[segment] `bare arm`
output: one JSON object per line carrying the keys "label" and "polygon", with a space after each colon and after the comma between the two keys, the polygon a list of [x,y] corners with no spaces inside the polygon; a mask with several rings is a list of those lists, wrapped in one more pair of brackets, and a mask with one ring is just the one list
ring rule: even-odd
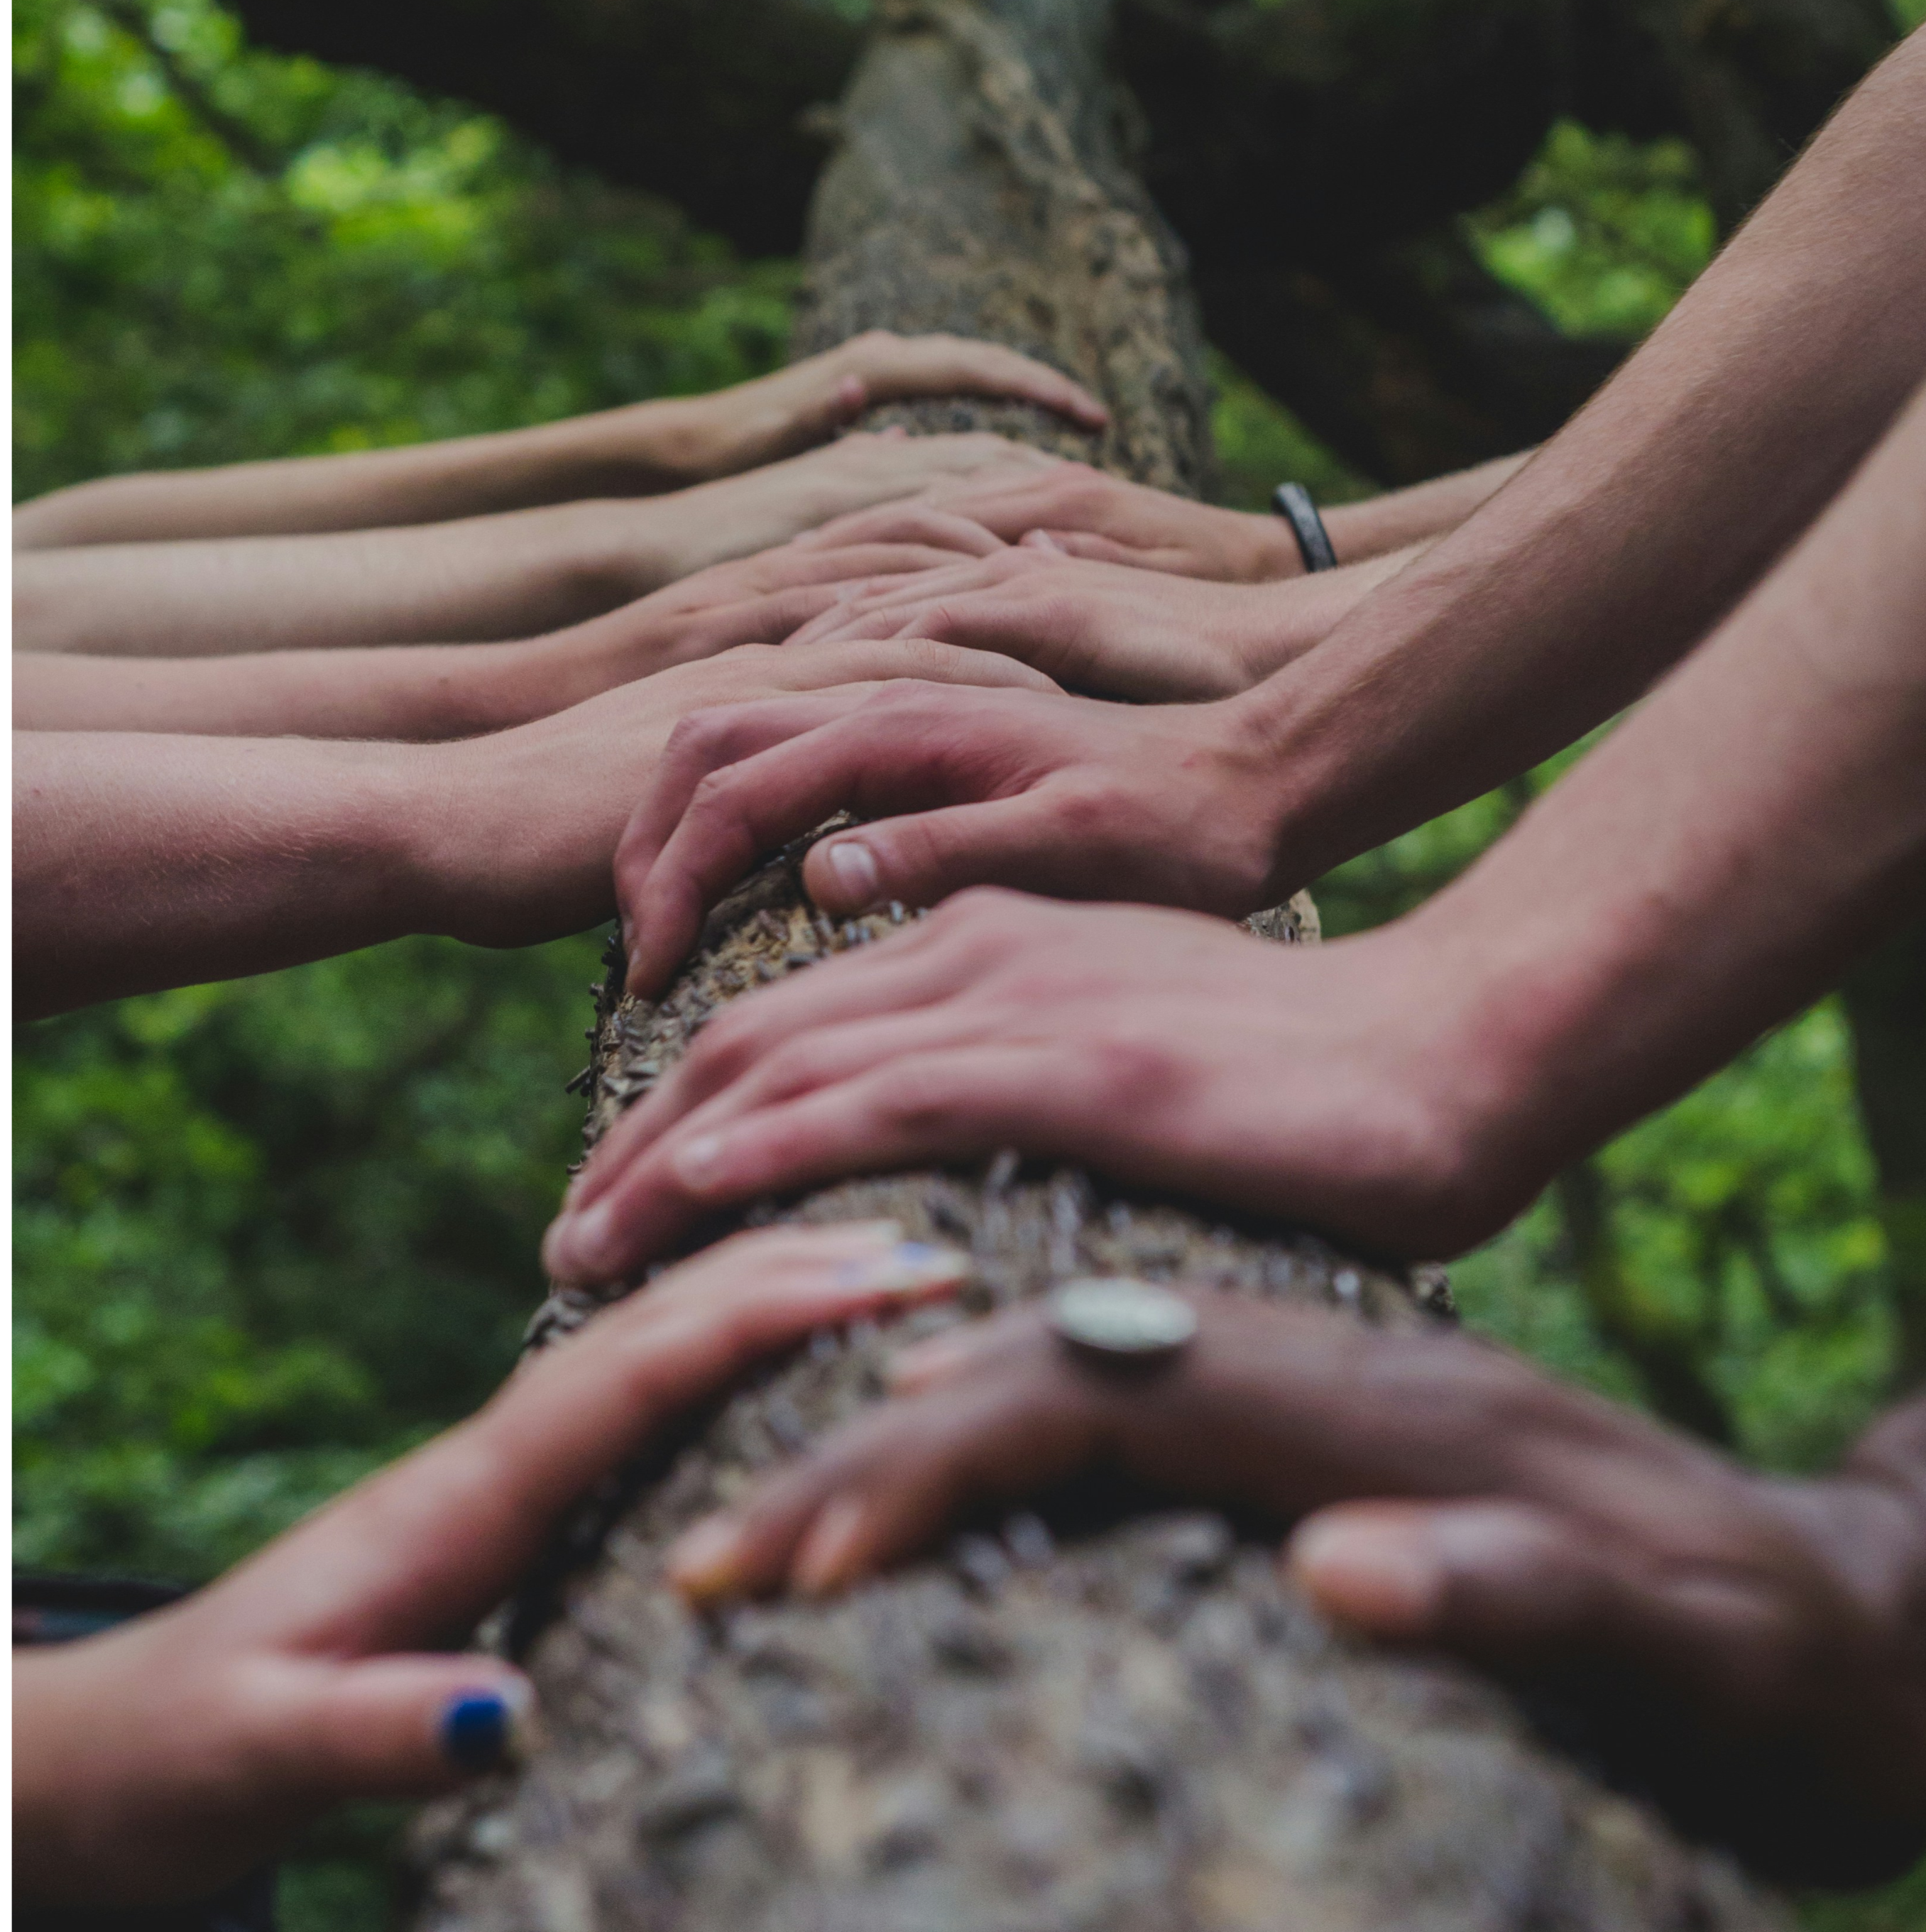
{"label": "bare arm", "polygon": [[[562,1278],[616,1278],[688,1220],[736,1198],[1012,1147],[1321,1227],[1378,1250],[1420,1256],[1454,1253],[1498,1232],[1562,1166],[1684,1090],[1835,981],[1847,962],[1909,913],[1926,880],[1926,396],[1924,391],[1823,518],[1718,632],[1462,879],[1402,922],[1319,950],[1267,951],[1209,919],[1131,908],[1076,908],[998,894],[964,896],[916,929],[744,1000],[707,1028],[678,1068],[603,1138],[549,1240],[550,1270]],[[1086,843],[1132,834],[1119,798],[1084,794]],[[808,859],[812,894],[840,882],[836,848],[873,842],[874,825],[818,844]],[[624,913],[640,946],[658,915],[624,890]],[[867,704],[871,734],[891,734],[889,693]],[[1147,734],[1134,763],[1145,774],[1172,754]],[[953,692],[958,710],[1028,694]],[[1199,826],[1193,863],[1211,862],[1215,828]]]}
{"label": "bare arm", "polygon": [[30,1018],[135,992],[262,971],[416,932],[445,933],[488,945],[520,945],[585,928],[611,909],[610,857],[636,792],[682,715],[706,704],[897,674],[1043,686],[1047,680],[1006,659],[936,644],[842,646],[803,654],[754,644],[661,673],[536,722],[458,744],[418,746],[124,733],[21,732],[14,737],[14,907],[17,1010]]}
{"label": "bare arm", "polygon": [[551,424],[399,448],[104,478],[53,493],[14,512],[16,549],[323,532],[426,524],[584,498],[650,494],[736,473],[819,443],[869,404],[903,395],[959,393],[1020,397],[1061,411],[1085,426],[1101,426],[1105,412],[1092,397],[1056,371],[997,345],[936,335],[908,339],[877,330],[770,376],[708,396],[651,400]]}
{"label": "bare arm", "polygon": [[973,883],[1244,914],[1537,762],[1638,698],[1772,567],[1893,422],[1926,369],[1926,200],[1912,191],[1926,165],[1926,32],[1916,32],[1864,82],[1744,230],[1601,394],[1464,524],[1359,604],[1323,642],[1244,695],[1211,704],[1130,708],[1011,692],[930,700],[899,688],[866,711],[816,698],[692,725],[641,806],[622,857],[623,904],[638,927],[637,986],[655,984],[693,937],[705,898],[727,887],[746,838],[765,850],[819,821],[823,806],[859,806],[872,821],[811,851],[808,883],[826,910],[840,912],[890,898],[928,904]]}
{"label": "bare arm", "polygon": [[1730,608],[1810,523],[1894,420],[1926,370],[1926,200],[1912,190],[1926,166],[1926,33],[1916,32],[1870,77],[1654,335],[1592,403],[1483,509],[1248,701],[1284,779],[1277,845],[1285,868],[1299,882],[1526,769],[1637,698]]}
{"label": "bare arm", "polygon": [[745,644],[777,642],[832,605],[848,579],[888,582],[888,573],[916,573],[949,554],[913,546],[872,544],[842,550],[785,546],[710,568],[622,608],[540,638],[496,643],[381,646],[245,652],[226,657],[124,658],[62,652],[16,652],[12,662],[16,730],[182,733],[209,736],[444,740],[508,728],[547,716],[629,681]]}
{"label": "bare arm", "polygon": [[[921,499],[854,514],[802,539],[829,543],[929,539],[950,526],[952,540],[974,550],[970,534],[1040,544],[1078,558],[1224,582],[1254,584],[1298,579],[1306,572],[1292,530],[1280,517],[1210,506],[1072,463],[1036,476],[946,480],[933,485]],[[1323,512],[1339,562],[1350,566],[1410,548],[1457,527],[1529,460],[1523,452],[1436,480]]]}
{"label": "bare arm", "polygon": [[101,544],[26,552],[14,560],[15,649],[118,656],[200,656],[361,644],[499,640],[552,630],[608,610],[696,571],[784,542],[798,531],[859,506],[921,489],[934,476],[1011,464],[1042,466],[1052,460],[989,435],[914,439],[864,435],[748,474],[638,502],[590,501],[409,528],[160,543]]}

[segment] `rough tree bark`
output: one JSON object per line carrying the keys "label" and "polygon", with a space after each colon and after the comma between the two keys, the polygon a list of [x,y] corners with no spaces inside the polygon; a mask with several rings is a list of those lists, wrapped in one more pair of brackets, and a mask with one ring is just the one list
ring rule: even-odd
{"label": "rough tree bark", "polygon": [[[773,1604],[698,1618],[662,1587],[659,1554],[677,1528],[877,1394],[886,1336],[866,1327],[829,1335],[721,1405],[669,1456],[630,1471],[593,1502],[500,1624],[537,1683],[549,1739],[528,1766],[430,1814],[422,1834],[430,1874],[421,1924],[434,1932],[568,1932],[633,1926],[721,1932],[996,1932],[1091,1927],[1348,1932],[1404,1926],[1762,1932],[1779,1920],[1730,1870],[1546,1747],[1510,1699],[1456,1666],[1389,1658],[1334,1639],[1282,1582],[1265,1540],[1212,1515],[1152,1511],[1142,1498],[1087,1490],[955,1544],[946,1556],[826,1605]],[[798,347],[873,322],[971,328],[1048,354],[1105,394],[1118,419],[1099,454],[1130,472],[1194,488],[1208,458],[1194,333],[1175,247],[1117,158],[1120,104],[1102,74],[1103,0],[932,0],[896,6],[851,87],[812,227],[812,287]],[[1130,1198],[1078,1174],[1028,1172],[1012,1152],[982,1174],[923,1173],[850,1183],[758,1212],[814,1220],[892,1215],[914,1235],[968,1247],[976,1277],[958,1309],[922,1311],[903,1325],[922,1333],[1091,1271],[1214,1283],[1220,1292],[1331,1305],[1387,1325],[1443,1318],[1442,1280],[1373,1268],[1288,1229],[1227,1225],[1175,1203]],[[772,862],[713,914],[692,962],[659,1004],[623,999],[616,952],[592,1036],[590,1142],[670,1064],[719,1002],[890,932],[902,910],[832,926],[803,902],[792,854]],[[563,1290],[544,1304],[532,1342],[593,1318],[597,1296]],[[917,428],[968,420],[1057,438],[1054,425],[940,404],[916,412]],[[1316,915],[1304,901],[1256,922],[1252,944],[1313,939]]]}

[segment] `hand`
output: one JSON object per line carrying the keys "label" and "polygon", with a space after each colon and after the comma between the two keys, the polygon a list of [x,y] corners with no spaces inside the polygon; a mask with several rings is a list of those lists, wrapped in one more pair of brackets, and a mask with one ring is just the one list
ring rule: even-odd
{"label": "hand", "polygon": [[1080,464],[1064,464],[1043,477],[1021,478],[995,476],[934,484],[926,494],[932,505],[982,526],[1006,542],[1047,540],[1064,554],[1088,560],[1232,582],[1257,583],[1303,575],[1302,559],[1289,530],[1276,517],[1220,508],[1118,478]]}
{"label": "hand", "polygon": [[1282,586],[1217,584],[1074,559],[1025,542],[971,562],[848,585],[788,640],[795,646],[859,638],[921,636],[1002,652],[1036,666],[1066,688],[1142,702],[1183,702],[1227,697],[1241,692],[1318,641],[1356,599],[1326,589],[1328,576]]}
{"label": "hand", "polygon": [[508,1762],[532,1724],[532,1687],[518,1671],[494,1655],[437,1654],[471,1628],[527,1568],[562,1509],[692,1406],[715,1394],[758,1360],[820,1327],[955,1285],[968,1271],[965,1257],[902,1241],[893,1223],[746,1234],[707,1251],[525,1365],[478,1415],[346,1495],[202,1592],[108,1634],[14,1661],[16,1880],[24,1895],[49,1901],[123,1904],[202,1896],[257,1864],[314,1817],[348,1797],[421,1796]]}
{"label": "hand", "polygon": [[698,1600],[790,1583],[812,1594],[837,1589],[924,1547],[958,1518],[1018,1502],[1092,1468],[1109,1467],[1160,1497],[1224,1505],[1294,1530],[1285,1559],[1310,1598],[1333,1620],[1380,1640],[1450,1649],[1516,1683],[1556,1689],[1593,1720],[1595,1743],[1613,1769],[1645,1784],[1688,1828],[1732,1844],[1774,1876],[1853,1884],[1898,1874],[1926,1845],[1926,1655],[1916,1617],[1926,1593],[1926,1529],[1917,1492],[1868,1468],[1805,1484],[1755,1478],[1704,1448],[1462,1336],[1377,1335],[1334,1316],[1255,1306],[1207,1289],[1192,1294],[1200,1326],[1184,1356],[1161,1373],[1122,1380],[1072,1358],[1033,1306],[940,1335],[898,1358],[893,1402],[848,1425],[730,1511],[694,1527],[670,1553],[671,1573]]}
{"label": "hand", "polygon": [[1242,915],[1287,896],[1276,854],[1280,780],[1264,736],[1251,730],[1238,700],[1144,709],[1033,691],[967,694],[900,684],[868,696],[846,691],[690,716],[674,736],[621,839],[615,873],[629,952],[631,989],[658,992],[694,941],[706,909],[766,854],[847,806],[874,821],[814,847],[803,867],[807,889],[824,910],[842,915],[890,902],[930,905],[967,885],[992,881],[1062,897],[1126,898]]}
{"label": "hand", "polygon": [[877,503],[916,495],[939,480],[986,470],[1046,470],[1062,460],[986,433],[910,436],[898,430],[850,434],[802,456],[645,501],[576,506],[603,561],[602,571],[636,594],[709,566],[785,543],[800,532]]}
{"label": "hand", "polygon": [[848,688],[844,694],[857,698],[897,677],[914,678],[924,691],[957,682],[1019,688],[1042,696],[1052,690],[1047,678],[1006,658],[914,640],[832,646],[803,653],[761,644],[742,644],[698,662],[678,664],[524,726],[451,744],[407,748],[409,776],[398,810],[406,822],[391,829],[406,838],[410,930],[434,930],[481,944],[515,946],[584,929],[612,910],[611,860],[636,798],[688,716],[774,696]]}
{"label": "hand", "polygon": [[1474,982],[1402,926],[1314,949],[1274,948],[1214,920],[1128,907],[1074,908],[991,891],[956,898],[912,928],[738,1001],[706,1026],[682,1061],[602,1138],[548,1234],[544,1258],[560,1280],[618,1280],[711,1209],[841,1177],[974,1159],[1006,1147],[1366,1241],[1374,1252],[1435,1258],[1495,1232],[1533,1198],[1564,1150],[1550,1096],[1534,1094],[1469,1000]]}
{"label": "hand", "polygon": [[908,338],[880,329],[866,332],[828,350],[760,378],[680,405],[688,412],[686,434],[691,446],[682,464],[688,481],[740,472],[820,442],[872,406],[904,398],[968,395],[1032,402],[1065,416],[1082,428],[1099,431],[1108,422],[1108,412],[1090,392],[1057,370],[999,344],[938,334]]}
{"label": "hand", "polygon": [[497,676],[501,692],[484,728],[497,729],[548,715],[618,686],[676,665],[710,658],[742,644],[778,642],[839,603],[854,582],[878,584],[950,562],[953,554],[916,544],[878,544],[805,550],[787,544],[709,568],[610,612],[524,643],[482,648],[506,659]]}

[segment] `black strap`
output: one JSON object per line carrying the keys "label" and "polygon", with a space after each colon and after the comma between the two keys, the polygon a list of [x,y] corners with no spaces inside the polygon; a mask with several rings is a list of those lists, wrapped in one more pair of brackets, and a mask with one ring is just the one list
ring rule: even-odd
{"label": "black strap", "polygon": [[1308,490],[1296,482],[1286,482],[1276,486],[1272,501],[1276,513],[1291,524],[1307,572],[1316,572],[1336,568],[1338,563],[1330,538],[1316,505]]}

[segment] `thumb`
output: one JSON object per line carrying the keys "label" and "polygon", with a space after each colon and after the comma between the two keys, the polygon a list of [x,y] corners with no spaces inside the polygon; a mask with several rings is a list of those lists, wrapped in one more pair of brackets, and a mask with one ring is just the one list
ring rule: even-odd
{"label": "thumb", "polygon": [[1060,836],[1053,838],[1049,812],[1033,792],[1018,796],[874,820],[855,831],[821,842],[809,850],[803,865],[804,885],[812,900],[826,914],[845,916],[898,902],[908,907],[929,907],[967,886],[992,884],[1065,897],[1088,897],[1088,887],[1078,890],[1074,858],[1066,859]]}
{"label": "thumb", "polygon": [[1390,1641],[1436,1642],[1474,1656],[1502,1654],[1515,1663],[1530,1652],[1546,1654],[1588,1644],[1611,1611],[1626,1609],[1607,1557],[1569,1520],[1540,1507],[1491,1499],[1433,1504],[1388,1502],[1350,1503],[1322,1510],[1300,1523],[1286,1546],[1286,1567],[1314,1604],[1334,1621]]}
{"label": "thumb", "polygon": [[520,1761],[535,1742],[533,1688],[519,1671],[492,1657],[465,1655],[392,1655],[346,1664],[306,1658],[280,1663],[256,1719],[268,1739],[268,1753],[322,1804],[352,1798],[420,1795],[447,1790],[470,1778]]}

